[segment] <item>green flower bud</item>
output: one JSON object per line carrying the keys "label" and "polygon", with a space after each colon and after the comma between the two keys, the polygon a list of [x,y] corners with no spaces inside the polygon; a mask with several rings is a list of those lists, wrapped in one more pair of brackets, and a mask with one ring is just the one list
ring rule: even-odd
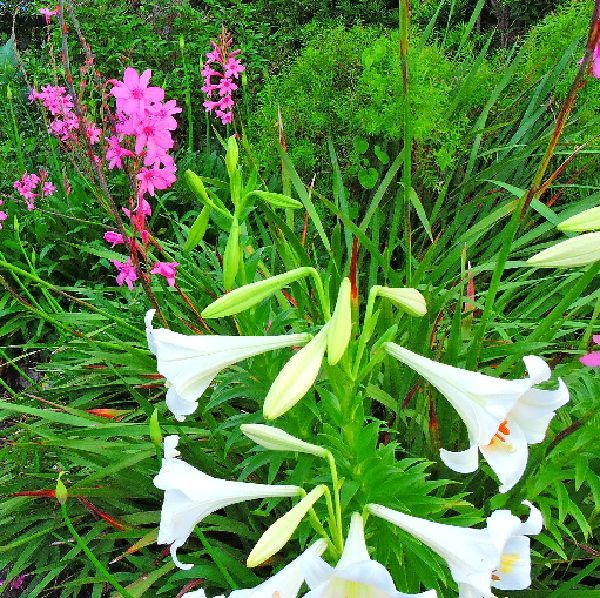
{"label": "green flower bud", "polygon": [[55,490],[55,496],[61,505],[66,503],[68,496],[68,492],[66,487],[63,483],[61,479],[65,472],[61,471],[59,474]]}
{"label": "green flower bud", "polygon": [[377,286],[375,287],[377,295],[386,298],[409,314],[415,316],[424,316],[427,312],[425,299],[421,293],[416,289],[412,288],[392,288]]}
{"label": "green flower bud", "polygon": [[239,238],[239,226],[237,218],[234,217],[231,226],[227,243],[223,257],[223,270],[224,288],[227,290],[233,287],[239,266],[240,257]]}
{"label": "green flower bud", "polygon": [[282,430],[268,425],[260,424],[244,424],[239,427],[243,434],[259,445],[271,450],[280,451],[291,451],[311,454],[323,458],[327,457],[328,451],[320,446],[304,442],[300,439],[293,436]]}
{"label": "green flower bud", "polygon": [[331,365],[337,364],[344,354],[348,346],[350,340],[352,323],[351,318],[351,284],[349,278],[344,278],[339,290],[337,302],[334,312],[330,321],[327,342],[328,360]]}
{"label": "green flower bud", "polygon": [[570,231],[575,232],[600,229],[600,207],[596,207],[584,211],[560,223],[557,228],[562,231]]}
{"label": "green flower bud", "polygon": [[158,414],[156,408],[153,413],[149,419],[149,435],[152,442],[156,445],[162,446],[162,435],[158,421]]}
{"label": "green flower bud", "polygon": [[290,271],[286,273],[267,278],[267,279],[245,285],[221,297],[212,303],[203,310],[202,315],[205,318],[210,318],[223,317],[239,313],[255,305],[264,299],[274,294],[291,283],[306,277],[315,271],[309,267],[302,267]]}
{"label": "green flower bud", "polygon": [[582,235],[568,239],[540,252],[527,260],[527,265],[544,268],[556,267],[563,268],[583,266],[590,264],[600,259],[600,232],[595,232]]}
{"label": "green flower bud", "polygon": [[272,524],[262,535],[248,557],[247,564],[248,567],[254,567],[263,563],[275,554],[287,543],[302,520],[318,499],[325,493],[326,485],[320,485],[315,488],[288,512]]}

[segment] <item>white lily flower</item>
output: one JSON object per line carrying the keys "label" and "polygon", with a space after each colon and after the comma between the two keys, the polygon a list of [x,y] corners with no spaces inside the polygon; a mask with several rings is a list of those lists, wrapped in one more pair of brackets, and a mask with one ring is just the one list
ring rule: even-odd
{"label": "white lily flower", "polygon": [[547,428],[557,409],[568,401],[568,390],[560,378],[558,390],[539,390],[532,386],[548,380],[551,375],[550,369],[543,360],[535,356],[526,356],[524,360],[529,377],[516,380],[505,380],[450,366],[418,355],[393,343],[386,343],[386,351],[422,375],[452,404],[467,426],[470,443],[470,449],[457,452],[440,449],[441,460],[450,468],[461,473],[473,472],[478,469],[479,450],[500,480],[500,492],[508,491],[519,481],[525,471],[528,454],[527,444],[535,444],[543,441]]}
{"label": "white lily flower", "polygon": [[396,525],[428,546],[446,560],[453,578],[459,585],[459,598],[492,598],[492,586],[504,590],[518,590],[527,588],[531,583],[530,539],[526,536],[539,534],[543,523],[540,511],[525,500],[530,509],[529,519],[523,523],[508,510],[496,510],[486,521],[486,529],[472,529],[437,523],[424,519],[407,515],[380,505],[368,505],[369,511],[374,515],[382,518]]}
{"label": "white lily flower", "polygon": [[438,595],[434,590],[418,594],[407,594],[398,592],[390,575],[384,566],[369,557],[365,541],[363,518],[357,513],[353,513],[349,532],[342,555],[335,568],[327,564],[322,558],[315,556],[305,559],[303,563],[306,581],[310,588],[304,598],[339,598],[343,597],[362,598],[403,598],[411,596],[420,596],[424,598],[434,598]]}
{"label": "white lily flower", "polygon": [[194,565],[181,563],[177,557],[177,549],[185,543],[197,524],[210,514],[227,506],[248,500],[278,497],[291,497],[299,495],[302,491],[299,487],[291,485],[268,485],[230,481],[211,477],[178,458],[179,453],[176,449],[179,440],[179,436],[173,435],[164,438],[164,455],[160,472],[154,479],[155,487],[165,491],[161,515],[157,544],[170,544],[170,552],[174,562],[180,569],[189,570]]}
{"label": "white lily flower", "polygon": [[165,329],[153,329],[152,322],[155,310],[149,310],[145,318],[149,350],[157,357],[157,371],[167,379],[167,405],[178,421],[184,421],[185,417],[192,414],[197,407],[197,401],[220,371],[242,360],[273,350],[305,344],[310,340],[310,336],[305,334],[273,336],[188,336]]}
{"label": "white lily flower", "polygon": [[[278,598],[297,598],[299,591],[305,580],[303,571],[305,561],[314,558],[319,558],[324,551],[326,547],[325,541],[321,539],[316,542],[272,577],[254,588],[233,591],[228,598],[270,598],[274,596]],[[203,590],[198,590],[194,592],[184,594],[181,598],[206,598],[205,594]],[[215,598],[225,598],[223,595]]]}
{"label": "white lily flower", "polygon": [[309,390],[316,380],[321,367],[328,340],[329,324],[326,324],[316,336],[287,362],[272,384],[263,405],[263,414],[266,419],[274,419],[282,415],[296,404]]}

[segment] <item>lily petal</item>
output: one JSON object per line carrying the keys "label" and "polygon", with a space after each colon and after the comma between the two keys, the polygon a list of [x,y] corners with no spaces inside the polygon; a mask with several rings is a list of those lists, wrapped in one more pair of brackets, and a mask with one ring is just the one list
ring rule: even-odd
{"label": "lily petal", "polygon": [[177,549],[185,543],[196,525],[210,514],[226,506],[253,499],[279,497],[290,497],[298,495],[301,491],[299,487],[288,485],[267,485],[228,481],[211,477],[178,458],[177,444],[179,440],[178,436],[169,436],[164,439],[164,456],[160,472],[154,479],[155,487],[165,491],[161,514],[161,518],[157,544],[171,544],[170,551],[175,564],[180,568],[186,570],[193,566],[181,563],[177,557]]}
{"label": "lily petal", "polygon": [[170,387],[167,398],[168,405],[179,421],[183,421],[187,415],[192,414],[197,407],[197,400],[209,386],[216,375],[222,370],[240,361],[269,351],[292,346],[305,344],[311,337],[304,334],[259,337],[251,336],[188,336],[165,329],[152,329],[153,310],[149,310],[145,318],[149,348],[156,355],[158,372],[166,378]]}
{"label": "lily petal", "polygon": [[503,438],[495,437],[490,444],[480,447],[481,452],[487,462],[497,475],[501,483],[499,490],[502,493],[506,492],[512,488],[521,478],[526,468],[528,453],[526,436],[520,426],[509,417],[506,422],[506,429],[510,430],[510,435]]}

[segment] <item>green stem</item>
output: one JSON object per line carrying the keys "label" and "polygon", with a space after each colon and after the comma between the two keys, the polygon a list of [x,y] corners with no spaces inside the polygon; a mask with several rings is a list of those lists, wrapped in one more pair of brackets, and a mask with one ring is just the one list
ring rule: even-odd
{"label": "green stem", "polygon": [[410,17],[410,9],[409,0],[399,0],[400,53],[404,101],[403,106],[403,152],[404,162],[403,173],[404,195],[403,201],[404,205],[404,230],[406,286],[411,286],[412,272],[412,247],[410,217],[410,198],[412,182],[411,178],[412,158],[412,141],[411,108],[408,59],[409,49]]}
{"label": "green stem", "polygon": [[61,504],[61,511],[66,524],[69,531],[78,545],[90,560],[100,574],[121,594],[122,598],[133,598],[133,596],[119,583],[99,560],[95,556],[88,547],[84,541],[79,535],[75,529],[68,514],[67,509],[66,501]]}
{"label": "green stem", "polygon": [[331,452],[327,450],[327,459],[330,467],[335,505],[336,519],[336,524],[337,532],[336,539],[338,543],[338,546],[340,553],[343,549],[344,542],[343,539],[342,511],[341,506],[339,482],[336,463]]}
{"label": "green stem", "polygon": [[330,309],[330,305],[328,300],[325,294],[323,284],[321,279],[316,269],[314,268],[310,268],[310,275],[312,276],[315,286],[320,305],[321,305],[324,321],[327,322],[331,319]]}
{"label": "green stem", "polygon": [[339,558],[340,552],[339,552],[324,528],[314,510],[312,507],[309,511],[309,517],[312,525],[315,530],[325,541],[332,555],[332,557],[336,559]]}
{"label": "green stem", "polygon": [[362,357],[368,341],[367,334],[369,327],[370,321],[372,317],[375,299],[377,298],[377,293],[380,285],[374,285],[370,290],[367,304],[363,321],[363,325],[360,337],[359,337],[356,356],[354,366],[352,372],[352,377],[354,381],[356,381]]}

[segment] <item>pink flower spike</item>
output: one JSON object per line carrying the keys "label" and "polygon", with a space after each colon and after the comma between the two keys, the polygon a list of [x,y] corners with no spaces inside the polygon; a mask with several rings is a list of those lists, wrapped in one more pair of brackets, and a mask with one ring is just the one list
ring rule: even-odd
{"label": "pink flower spike", "polygon": [[219,85],[219,92],[221,96],[229,95],[234,91],[238,89],[237,85],[232,81],[228,78],[223,78]]}
{"label": "pink flower spike", "polygon": [[115,260],[111,260],[118,272],[116,279],[117,285],[122,286],[125,282],[129,289],[133,291],[133,284],[137,279],[137,274],[130,257],[128,257],[127,262],[123,263]]}
{"label": "pink flower spike", "polygon": [[579,361],[586,366],[591,368],[600,367],[600,352],[592,352],[588,354],[579,358]]}
{"label": "pink flower spike", "polygon": [[123,244],[125,241],[122,235],[113,231],[107,231],[103,237],[106,242],[111,244],[112,248],[119,244]]}
{"label": "pink flower spike", "polygon": [[176,269],[180,264],[176,262],[167,263],[163,262],[157,262],[150,272],[150,274],[155,274],[163,276],[166,278],[169,285],[171,287],[175,286]]}

